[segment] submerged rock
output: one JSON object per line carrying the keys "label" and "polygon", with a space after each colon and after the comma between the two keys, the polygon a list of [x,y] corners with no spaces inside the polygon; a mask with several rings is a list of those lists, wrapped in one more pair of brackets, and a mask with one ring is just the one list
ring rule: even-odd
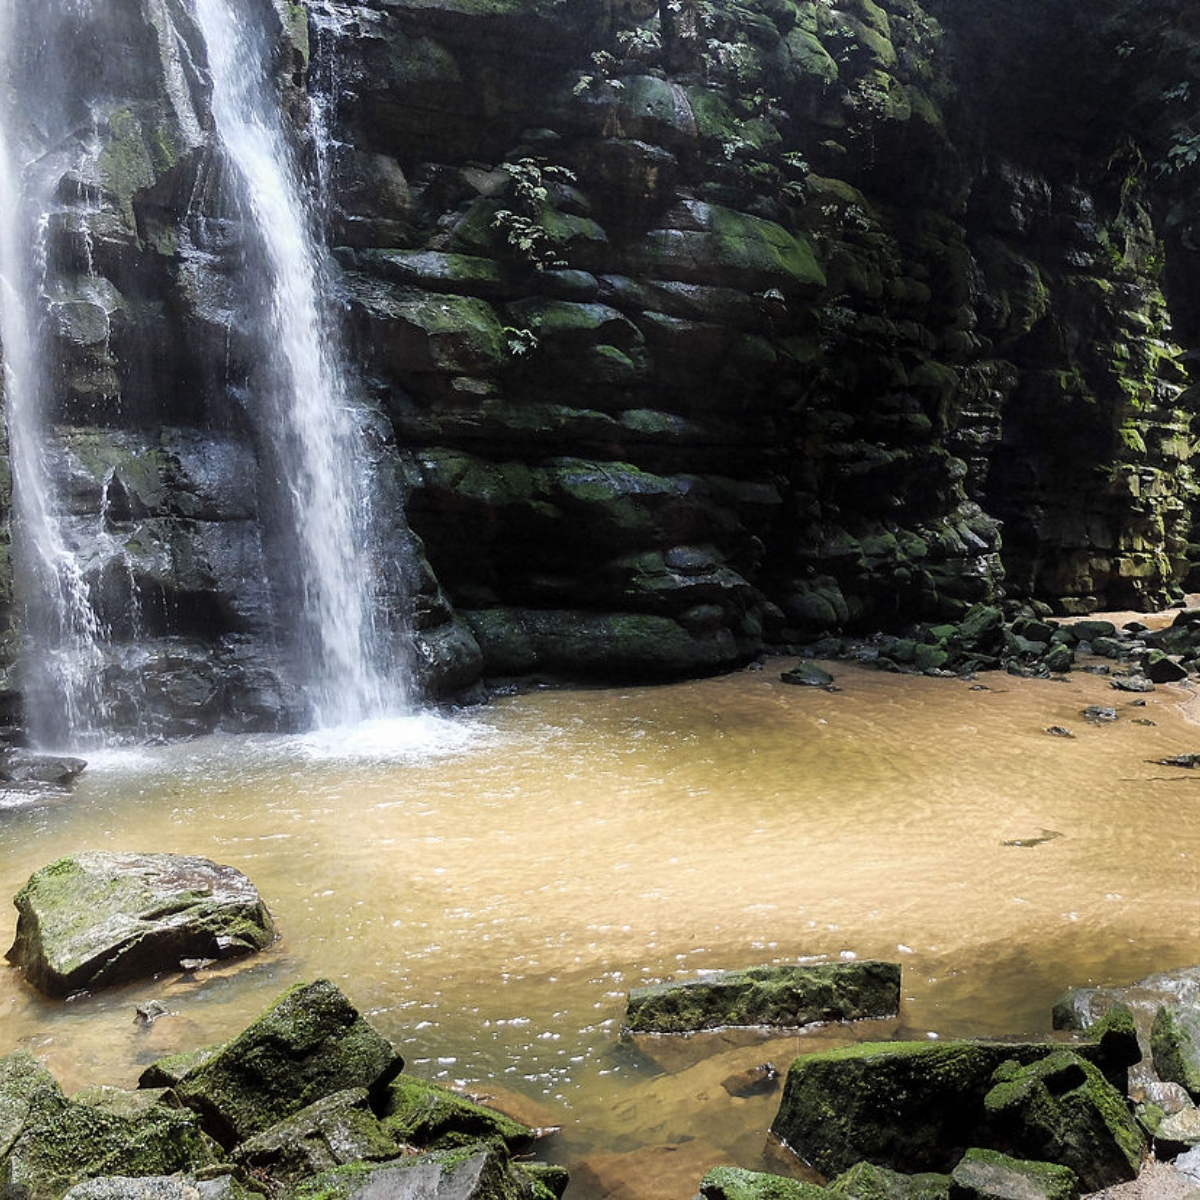
{"label": "submerged rock", "polygon": [[0,753],[0,782],[20,784],[41,784],[60,789],[68,789],[87,765],[85,760],[74,757],[42,753],[18,748],[9,748]]}
{"label": "submerged rock", "polygon": [[883,962],[857,962],[759,968],[718,974],[710,978],[676,984],[665,984],[630,990],[625,1025],[632,1033],[677,1033],[735,1025],[800,1026],[817,1022],[890,1016],[899,1010],[901,966]]}
{"label": "submerged rock", "polygon": [[781,674],[780,678],[785,683],[802,686],[826,688],[833,683],[834,678],[830,673],[810,662],[802,662],[793,668]]}
{"label": "submerged rock", "polygon": [[200,857],[116,852],[87,852],[64,858],[34,873],[13,900],[19,912],[15,941],[6,956],[37,989],[56,997],[140,978],[177,967],[183,957],[228,959],[263,949],[275,938],[274,922],[254,886],[237,870]]}

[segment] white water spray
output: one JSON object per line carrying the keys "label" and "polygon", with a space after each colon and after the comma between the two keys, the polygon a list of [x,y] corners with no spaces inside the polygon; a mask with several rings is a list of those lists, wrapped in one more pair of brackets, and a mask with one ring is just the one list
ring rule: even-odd
{"label": "white water spray", "polygon": [[309,690],[319,725],[344,724],[376,716],[403,703],[393,671],[385,665],[384,639],[373,621],[374,575],[366,536],[371,524],[369,470],[346,377],[337,324],[327,302],[332,276],[325,247],[314,234],[314,212],[294,156],[262,50],[254,41],[255,21],[248,21],[228,0],[195,0],[196,15],[207,46],[213,89],[212,108],[217,131],[237,177],[241,202],[262,248],[269,304],[259,335],[272,387],[254,400],[261,408],[260,427],[274,442],[298,547]]}
{"label": "white water spray", "polygon": [[62,516],[54,502],[46,456],[45,393],[47,386],[37,320],[45,284],[45,238],[49,199],[27,180],[30,168],[18,149],[18,0],[0,0],[0,346],[3,352],[3,383],[14,502],[14,553],[20,565],[20,601],[25,611],[27,716],[33,739],[44,742],[66,734],[86,741],[94,737],[101,725],[102,630],[91,604],[87,583],[63,533]]}

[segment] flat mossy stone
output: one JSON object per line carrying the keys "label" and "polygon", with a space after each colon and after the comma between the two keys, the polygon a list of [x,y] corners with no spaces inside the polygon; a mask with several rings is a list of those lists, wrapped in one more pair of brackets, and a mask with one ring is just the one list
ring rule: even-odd
{"label": "flat mossy stone", "polygon": [[63,1196],[61,1200],[260,1200],[261,1192],[248,1190],[231,1175],[222,1175],[203,1179],[183,1174],[144,1177],[108,1176],[87,1180],[73,1187]]}
{"label": "flat mossy stone", "polygon": [[353,1088],[324,1097],[238,1146],[233,1154],[234,1160],[255,1173],[265,1173],[278,1183],[289,1184],[351,1162],[386,1161],[404,1152],[406,1143],[384,1128],[370,1106],[366,1088]]}
{"label": "flat mossy stone", "polygon": [[1074,1170],[1084,1191],[1098,1191],[1136,1178],[1149,1147],[1122,1094],[1114,1088],[1097,1068],[1069,1049],[1061,1049],[1033,1063],[1003,1063],[996,1073],[996,1084],[985,1097],[984,1106],[989,1126],[1005,1145],[1024,1158],[1061,1164]]}
{"label": "flat mossy stone", "polygon": [[1068,1167],[1053,1163],[1016,1159],[992,1150],[971,1148],[951,1173],[953,1200],[1079,1200],[1079,1182],[1074,1172]]}
{"label": "flat mossy stone", "polygon": [[531,1180],[514,1172],[504,1151],[500,1147],[475,1145],[453,1150],[434,1150],[380,1164],[353,1164],[336,1168],[297,1185],[290,1194],[290,1200],[376,1200],[387,1197],[399,1197],[423,1200],[528,1200]]}
{"label": "flat mossy stone", "polygon": [[792,685],[827,688],[833,683],[834,678],[830,673],[819,667],[814,663],[802,661],[792,668],[780,675],[781,681]]}
{"label": "flat mossy stone", "polygon": [[189,1074],[208,1061],[221,1051],[222,1046],[216,1045],[170,1055],[157,1059],[146,1068],[139,1077],[138,1084],[139,1088],[172,1088]]}
{"label": "flat mossy stone", "polygon": [[487,1142],[498,1142],[514,1154],[526,1151],[535,1138],[529,1128],[502,1114],[472,1101],[448,1088],[401,1074],[391,1082],[380,1101],[383,1127],[395,1139],[425,1149],[446,1149]]}
{"label": "flat mossy stone", "polygon": [[1164,1004],[1157,1010],[1151,1030],[1151,1048],[1155,1070],[1162,1080],[1181,1084],[1194,1098],[1200,1095],[1200,1010],[1175,1004]]}
{"label": "flat mossy stone", "polygon": [[624,1026],[632,1033],[676,1033],[730,1026],[768,1026],[797,1027],[818,1022],[885,1017],[899,1010],[901,969],[899,964],[869,961],[755,968],[721,973],[712,977],[681,983],[669,983],[630,990]]}
{"label": "flat mossy stone", "polygon": [[706,1173],[700,1181],[698,1200],[823,1200],[829,1195],[825,1189],[813,1184],[775,1175],[725,1165]]}
{"label": "flat mossy stone", "polygon": [[904,1174],[862,1161],[830,1182],[827,1188],[828,1195],[848,1200],[948,1200],[950,1193],[950,1176],[936,1173]]}
{"label": "flat mossy stone", "polygon": [[141,978],[176,967],[183,958],[232,958],[265,948],[275,937],[274,923],[255,887],[241,872],[200,857],[122,852],[86,852],[61,859],[34,873],[13,899],[18,911],[16,937],[6,956],[39,991],[55,997]]}
{"label": "flat mossy stone", "polygon": [[[979,1140],[978,1132],[987,1118],[983,1102],[992,1089],[994,1072],[1004,1063],[1030,1064],[1062,1049],[1061,1043],[1004,1043],[960,1040],[952,1041],[867,1043],[798,1057],[790,1066],[772,1132],[797,1154],[827,1176],[837,1175],[863,1160],[902,1172],[946,1172],[952,1167],[961,1148]],[[1104,1061],[1101,1045],[1081,1044],[1073,1047],[1081,1057]]]}
{"label": "flat mossy stone", "polygon": [[225,1147],[260,1133],[320,1099],[351,1088],[366,1088],[374,1097],[403,1069],[403,1060],[388,1041],[378,1034],[361,1016],[341,991],[330,980],[320,980],[291,988],[244,1031],[174,1085],[180,1100],[200,1113],[206,1129]]}
{"label": "flat mossy stone", "polygon": [[0,1060],[0,1192],[27,1200],[50,1200],[86,1178],[104,1175],[164,1175],[211,1166],[223,1157],[219,1149],[201,1130],[195,1113],[166,1102],[160,1092],[147,1103],[128,1097],[119,1102],[113,1095],[86,1094],[83,1101],[66,1098],[51,1074],[28,1054],[19,1051]]}

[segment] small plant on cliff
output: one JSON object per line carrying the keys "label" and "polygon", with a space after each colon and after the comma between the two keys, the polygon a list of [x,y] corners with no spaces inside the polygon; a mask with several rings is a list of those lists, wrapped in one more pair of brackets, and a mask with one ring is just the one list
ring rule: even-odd
{"label": "small plant on cliff", "polygon": [[542,158],[525,157],[513,162],[503,162],[499,168],[510,176],[510,187],[514,207],[497,210],[491,225],[503,234],[510,248],[538,271],[567,267],[560,253],[560,247],[544,225],[543,219],[548,209],[552,208],[551,187],[554,182],[570,183],[575,181],[575,175],[567,168],[546,163]]}

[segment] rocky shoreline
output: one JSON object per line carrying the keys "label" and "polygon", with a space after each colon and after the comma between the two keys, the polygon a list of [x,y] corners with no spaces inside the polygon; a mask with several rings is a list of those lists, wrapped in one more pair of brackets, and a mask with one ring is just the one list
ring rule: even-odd
{"label": "rocky shoreline", "polygon": [[[538,1158],[538,1144],[552,1129],[535,1130],[445,1087],[409,1076],[400,1054],[329,980],[295,985],[230,1042],[158,1059],[142,1073],[135,1091],[99,1086],[67,1098],[49,1071],[25,1050],[0,1058],[0,1178],[13,1200],[108,1200],[250,1200],[559,1200],[569,1186],[566,1169]],[[1055,1006],[1044,1039],[879,1040],[801,1054],[789,1066],[769,1136],[795,1156],[794,1167],[776,1175],[729,1165],[709,1171],[698,1183],[700,1200],[1077,1200],[1081,1195],[1138,1196],[1121,1188],[1200,1185],[1200,966],[1117,987],[1071,989]],[[32,985],[61,996],[66,973],[45,968],[67,956],[85,960],[92,972],[71,977],[87,989],[180,968],[180,953],[213,953],[261,907],[249,882],[212,862],[175,857],[89,854],[38,871],[17,899],[21,919],[10,958]],[[630,991],[623,1037],[663,1039],[730,1026],[787,1028],[878,1019],[899,1012],[902,992],[898,964],[848,961],[752,969]],[[729,1097],[775,1094],[780,1072],[765,1064],[723,1084]],[[137,1017],[150,1024],[168,1011],[151,1003]],[[206,960],[186,958],[184,970],[201,970]],[[269,913],[255,926],[273,935]]]}

